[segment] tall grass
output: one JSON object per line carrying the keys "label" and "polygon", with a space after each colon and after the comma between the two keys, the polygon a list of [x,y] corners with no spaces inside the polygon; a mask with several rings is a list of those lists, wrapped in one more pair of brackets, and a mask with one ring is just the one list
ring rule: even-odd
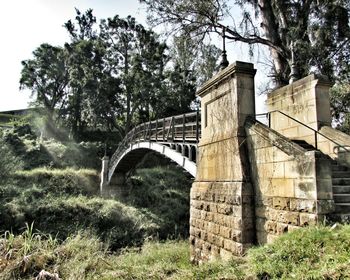
{"label": "tall grass", "polygon": [[[5,245],[11,243],[11,250],[16,253],[9,254],[8,246],[0,246],[0,270],[0,279],[33,279],[43,270],[52,274],[55,273],[62,279],[82,280],[87,279],[181,279],[241,279],[242,273],[239,268],[239,262],[232,262],[228,264],[212,263],[198,267],[190,264],[188,245],[187,241],[149,242],[140,248],[129,248],[118,254],[111,254],[99,239],[89,233],[81,232],[68,238],[62,243],[54,242],[45,236],[35,235],[30,239],[25,240],[26,231],[19,236],[4,236],[0,244]],[[30,249],[24,255],[24,246]]]}

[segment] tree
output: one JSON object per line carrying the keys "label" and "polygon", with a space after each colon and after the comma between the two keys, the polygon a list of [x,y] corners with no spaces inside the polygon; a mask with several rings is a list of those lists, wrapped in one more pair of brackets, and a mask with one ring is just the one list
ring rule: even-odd
{"label": "tree", "polygon": [[[233,3],[241,9],[243,15],[241,24],[237,27],[233,19],[230,7],[230,1],[226,0],[139,0],[146,4],[151,15],[151,21],[155,24],[169,23],[173,25],[175,31],[181,30],[196,38],[203,40],[206,35],[212,32],[220,34],[225,30],[225,35],[227,39],[246,43],[250,45],[261,44],[269,48],[273,62],[272,69],[274,80],[277,86],[286,84],[291,76],[304,76],[312,69],[332,77],[338,65],[337,59],[341,57],[341,53],[349,47],[349,33],[348,17],[349,3],[345,0],[304,0],[300,1],[262,0],[237,0]],[[256,18],[260,21],[260,25],[255,23]],[[226,20],[231,20],[231,24],[227,25]]]}
{"label": "tree", "polygon": [[122,95],[120,95],[124,103],[124,113],[125,131],[128,132],[133,124],[150,120],[153,116],[155,101],[155,96],[161,93],[164,68],[167,62],[166,49],[166,45],[158,40],[157,35],[150,30],[145,29],[142,25],[137,23],[134,17],[129,16],[125,19],[116,16],[101,23],[101,36],[108,46],[108,60],[113,69],[113,75],[120,77],[122,84]]}
{"label": "tree", "polygon": [[70,90],[69,101],[65,112],[69,127],[71,127],[72,133],[76,137],[84,131],[88,127],[93,128],[102,127],[110,129],[120,129],[116,121],[118,113],[120,115],[121,106],[116,93],[120,88],[120,79],[111,74],[111,68],[106,60],[107,52],[107,48],[105,43],[99,35],[93,28],[96,21],[91,9],[82,14],[78,9],[75,24],[70,20],[64,24],[71,37],[72,43],[66,45],[69,74],[69,82]]}
{"label": "tree", "polygon": [[66,105],[65,104],[68,92],[68,85],[69,81],[64,49],[60,47],[55,47],[48,44],[41,44],[33,53],[34,59],[22,61],[22,68],[20,80],[20,89],[30,89],[33,95],[36,94],[36,102],[38,106],[44,106],[47,110],[49,114],[48,115],[51,119],[55,114],[55,109],[59,110]]}
{"label": "tree", "polygon": [[91,129],[104,128],[110,130],[117,130],[122,134],[128,132],[134,125],[166,116],[188,112],[191,108],[191,103],[195,98],[194,94],[199,81],[210,77],[215,70],[219,50],[211,45],[198,49],[195,41],[189,39],[184,36],[175,38],[170,50],[157,34],[141,25],[131,16],[124,19],[117,16],[101,21],[99,27],[96,26],[96,20],[91,9],[83,13],[76,9],[77,15],[74,20],[68,20],[64,25],[70,35],[71,40],[62,47],[55,47],[44,45],[34,52],[35,59],[23,62],[21,85],[32,90],[37,96],[37,102],[50,109],[50,115],[55,114],[60,122],[70,130],[72,136],[77,139],[86,131]]}

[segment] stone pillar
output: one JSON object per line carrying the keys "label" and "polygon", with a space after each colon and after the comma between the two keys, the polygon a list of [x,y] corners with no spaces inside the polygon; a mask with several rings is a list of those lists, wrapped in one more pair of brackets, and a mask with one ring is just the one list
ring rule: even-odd
{"label": "stone pillar", "polygon": [[199,145],[196,179],[191,188],[190,231],[191,257],[193,262],[198,263],[218,258],[228,259],[235,255],[241,255],[255,240],[253,192],[249,174],[249,165],[246,150],[244,123],[247,116],[255,115],[254,75],[256,71],[251,63],[236,62],[223,70],[202,86],[197,95],[201,97],[201,114],[202,136]]}
{"label": "stone pillar", "polygon": [[101,177],[100,188],[100,194],[102,195],[104,189],[108,184],[108,172],[109,158],[108,156],[104,156],[102,159],[102,168],[100,176]]}
{"label": "stone pillar", "polygon": [[[329,91],[331,84],[325,77],[312,74],[291,84],[268,93],[266,104],[269,112],[278,110],[286,114],[317,131],[324,125],[329,126],[331,125],[331,117],[330,108]],[[313,131],[279,112],[271,113],[271,128],[277,131],[286,137],[293,139],[304,140],[310,144],[315,146],[315,135]]]}

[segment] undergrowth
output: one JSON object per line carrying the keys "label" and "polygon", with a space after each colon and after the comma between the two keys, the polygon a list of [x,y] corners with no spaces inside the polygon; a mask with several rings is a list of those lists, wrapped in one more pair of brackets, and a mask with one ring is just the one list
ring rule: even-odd
{"label": "undergrowth", "polygon": [[236,257],[227,262],[217,262],[205,263],[199,266],[191,264],[190,259],[188,242],[182,240],[161,242],[157,241],[146,242],[142,247],[125,248],[117,253],[111,253],[105,244],[90,232],[80,232],[67,238],[64,242],[59,242],[50,236],[33,232],[33,227],[27,225],[27,229],[21,234],[16,236],[9,232],[5,233],[0,240],[0,279],[32,279],[43,271],[64,279],[190,279],[294,279],[350,279],[350,248],[349,244],[350,226],[341,226],[335,229],[323,226],[300,229],[284,235],[277,239],[274,243],[260,247],[250,249],[245,257]]}
{"label": "undergrowth", "polygon": [[249,262],[252,266],[251,267],[255,274],[264,279],[350,279],[350,225],[344,225],[334,229],[322,226],[305,228],[283,235],[272,244],[267,245],[253,249],[249,253]]}
{"label": "undergrowth", "polygon": [[158,168],[137,171],[128,182],[127,192],[123,198],[102,198],[99,194],[99,179],[97,171],[86,169],[63,169],[37,168],[39,169],[17,171],[6,183],[0,184],[0,231],[12,230],[15,234],[21,232],[25,224],[34,222],[35,229],[47,234],[51,234],[63,241],[66,237],[79,231],[88,229],[110,245],[110,249],[117,250],[125,246],[140,245],[147,239],[162,239],[182,237],[187,237],[188,233],[189,209],[189,191],[190,181],[176,169]]}
{"label": "undergrowth", "polygon": [[64,279],[136,279],[234,279],[241,279],[242,273],[239,267],[241,261],[234,260],[226,265],[218,262],[199,266],[195,266],[190,263],[188,245],[187,241],[148,242],[141,247],[124,249],[120,254],[111,253],[103,243],[93,234],[85,232],[80,232],[75,235],[71,236],[61,243],[49,236],[31,232],[33,228],[29,227],[20,235],[15,236],[8,231],[0,241],[0,279],[33,279],[43,272]]}

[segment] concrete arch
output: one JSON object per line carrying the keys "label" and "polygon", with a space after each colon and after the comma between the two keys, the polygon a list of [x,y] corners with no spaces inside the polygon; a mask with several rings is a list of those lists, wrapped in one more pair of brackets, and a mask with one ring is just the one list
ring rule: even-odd
{"label": "concrete arch", "polygon": [[[145,142],[132,143],[128,148],[126,148],[123,152],[117,159],[110,168],[108,172],[108,183],[110,182],[114,173],[124,173],[131,169],[147,152],[151,151],[155,151],[167,157],[178,164],[180,166],[193,176],[196,177],[196,163],[190,160],[189,158],[182,155],[182,148],[175,147],[175,150],[166,145],[161,144],[156,142]],[[179,144],[175,146],[180,146]]]}

